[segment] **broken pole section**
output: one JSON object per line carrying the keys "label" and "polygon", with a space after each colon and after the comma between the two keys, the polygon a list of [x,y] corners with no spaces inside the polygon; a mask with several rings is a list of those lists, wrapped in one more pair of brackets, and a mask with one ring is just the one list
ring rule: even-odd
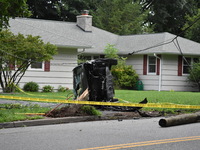
{"label": "broken pole section", "polygon": [[200,121],[200,112],[196,113],[190,114],[186,114],[175,116],[169,118],[161,119],[159,121],[159,125],[162,127],[167,127],[179,125],[193,123]]}

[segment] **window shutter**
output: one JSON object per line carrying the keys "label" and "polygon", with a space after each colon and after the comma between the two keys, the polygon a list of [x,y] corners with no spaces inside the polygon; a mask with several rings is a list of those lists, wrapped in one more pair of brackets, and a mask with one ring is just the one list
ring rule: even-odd
{"label": "window shutter", "polygon": [[144,55],[143,58],[143,75],[147,75],[147,55]]}
{"label": "window shutter", "polygon": [[44,71],[45,71],[49,72],[50,70],[50,61],[45,61],[44,66]]}
{"label": "window shutter", "polygon": [[178,76],[182,76],[182,56],[180,54],[178,57]]}
{"label": "window shutter", "polygon": [[[156,75],[160,75],[160,59],[157,58],[156,62],[157,60],[157,67],[156,65],[157,72],[156,70]],[[158,55],[159,58],[161,58],[161,55]]]}
{"label": "window shutter", "polygon": [[11,70],[15,70],[15,65],[13,64],[9,64],[10,71]]}

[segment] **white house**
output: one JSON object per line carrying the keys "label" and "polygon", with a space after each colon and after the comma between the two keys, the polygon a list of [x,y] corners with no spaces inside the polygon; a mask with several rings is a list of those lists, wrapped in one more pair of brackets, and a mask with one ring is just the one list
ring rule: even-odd
{"label": "white house", "polygon": [[[14,34],[21,33],[25,35],[31,34],[35,36],[40,36],[45,42],[49,42],[56,45],[58,48],[58,54],[54,56],[53,60],[45,63],[39,68],[30,67],[21,81],[20,86],[27,82],[32,81],[37,82],[41,87],[45,85],[50,85],[57,89],[59,85],[72,89],[73,81],[72,74],[72,70],[77,64],[77,56],[81,54],[92,58],[101,57],[107,44],[113,44],[119,51],[119,55],[127,57],[127,64],[132,65],[138,74],[140,79],[144,85],[144,90],[164,90],[187,91],[197,91],[197,88],[191,83],[187,82],[188,70],[188,66],[183,59],[182,54],[188,61],[190,65],[195,61],[199,60],[200,56],[200,44],[190,40],[176,36],[167,32],[154,34],[144,34],[138,35],[120,36],[92,26],[92,16],[88,15],[77,16],[77,23],[56,21],[33,19],[18,18],[10,20],[10,29]],[[131,55],[128,53],[134,53]]]}

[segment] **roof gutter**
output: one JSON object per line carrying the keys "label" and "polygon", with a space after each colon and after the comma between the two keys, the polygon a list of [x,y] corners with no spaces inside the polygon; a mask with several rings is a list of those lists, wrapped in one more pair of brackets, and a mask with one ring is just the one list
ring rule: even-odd
{"label": "roof gutter", "polygon": [[89,49],[93,47],[91,46],[87,45],[89,46],[85,45],[62,45],[56,44],[57,47],[62,48],[71,48],[84,49]]}

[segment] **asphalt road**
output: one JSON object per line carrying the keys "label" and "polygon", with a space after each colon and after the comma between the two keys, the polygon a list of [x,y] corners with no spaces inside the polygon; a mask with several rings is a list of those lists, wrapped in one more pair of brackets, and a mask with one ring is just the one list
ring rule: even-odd
{"label": "asphalt road", "polygon": [[107,121],[85,122],[66,124],[54,125],[27,127],[18,128],[0,129],[0,149],[3,150],[73,150],[80,149],[89,150],[89,148],[109,150],[112,149],[139,150],[195,150],[199,150],[200,144],[200,124],[198,123],[184,125],[171,127],[167,128],[161,128],[158,124],[159,118],[154,118],[150,119],[127,120],[119,121],[116,120],[112,121]]}

